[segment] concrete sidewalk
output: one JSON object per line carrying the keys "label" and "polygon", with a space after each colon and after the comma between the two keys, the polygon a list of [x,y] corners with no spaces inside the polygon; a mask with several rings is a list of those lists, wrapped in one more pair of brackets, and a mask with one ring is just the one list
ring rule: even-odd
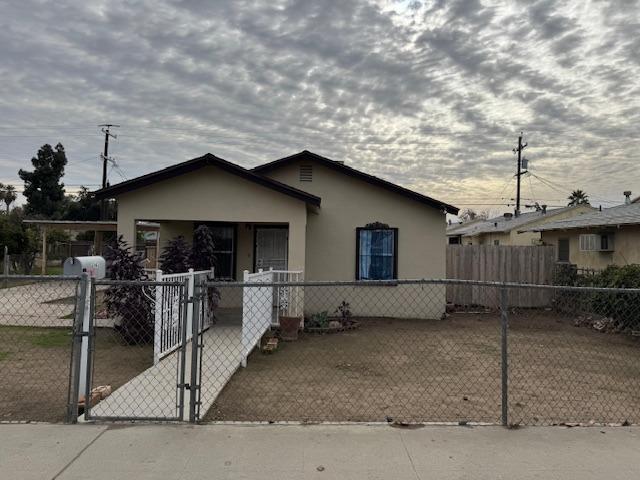
{"label": "concrete sidewalk", "polygon": [[543,427],[508,430],[498,427],[427,427],[411,430],[380,426],[244,426],[214,425],[206,426],[158,425],[117,427],[86,425],[69,426],[36,424],[10,425],[0,425],[0,478],[28,480],[33,479],[110,479],[283,479],[468,479],[635,479],[640,478],[640,429],[636,427],[601,428],[597,427],[579,428]]}

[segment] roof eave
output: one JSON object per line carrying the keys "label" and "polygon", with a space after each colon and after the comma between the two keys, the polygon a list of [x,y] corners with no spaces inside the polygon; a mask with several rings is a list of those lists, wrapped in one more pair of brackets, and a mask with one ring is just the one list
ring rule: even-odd
{"label": "roof eave", "polygon": [[322,162],[322,164],[337,171],[353,176],[358,177],[364,180],[400,194],[413,200],[454,215],[458,214],[459,208],[413,191],[393,183],[349,167],[341,163],[306,150],[302,150],[304,151],[254,167],[252,171],[263,173],[272,171],[282,165],[304,156],[308,156],[315,160]]}

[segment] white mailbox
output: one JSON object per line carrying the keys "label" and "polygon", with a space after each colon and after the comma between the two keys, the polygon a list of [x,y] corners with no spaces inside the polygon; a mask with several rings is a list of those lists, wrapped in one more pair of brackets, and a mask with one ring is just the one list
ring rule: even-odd
{"label": "white mailbox", "polygon": [[79,276],[86,272],[91,278],[100,279],[106,278],[106,263],[104,258],[100,256],[83,256],[81,257],[70,257],[65,260],[63,266],[63,274],[66,275]]}

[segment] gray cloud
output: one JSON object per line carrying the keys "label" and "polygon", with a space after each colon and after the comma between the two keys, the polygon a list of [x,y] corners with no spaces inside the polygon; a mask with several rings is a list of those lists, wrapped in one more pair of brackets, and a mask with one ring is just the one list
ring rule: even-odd
{"label": "gray cloud", "polygon": [[[594,1],[582,9],[583,2],[551,0],[526,1],[440,0],[409,1],[365,0],[197,1],[121,0],[40,2],[0,0],[0,181],[17,182],[17,169],[26,166],[40,144],[62,142],[68,151],[67,185],[99,183],[98,156],[102,142],[96,125],[108,121],[123,124],[111,149],[122,169],[109,172],[112,183],[208,152],[250,166],[307,148],[453,203],[499,203],[512,192],[513,148],[517,131],[526,131],[533,171],[568,188],[578,186],[603,199],[619,198],[621,187],[639,190],[637,124],[640,119],[639,1]],[[530,196],[556,200],[562,194],[532,180]]]}

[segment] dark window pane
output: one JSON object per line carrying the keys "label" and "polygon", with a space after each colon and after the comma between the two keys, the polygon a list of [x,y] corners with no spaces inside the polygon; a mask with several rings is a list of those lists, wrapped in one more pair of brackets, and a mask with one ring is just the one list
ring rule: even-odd
{"label": "dark window pane", "polygon": [[359,264],[359,279],[366,280],[386,280],[393,279],[394,273],[395,236],[393,230],[381,229],[372,230],[359,230],[359,249],[360,255],[358,260]]}

